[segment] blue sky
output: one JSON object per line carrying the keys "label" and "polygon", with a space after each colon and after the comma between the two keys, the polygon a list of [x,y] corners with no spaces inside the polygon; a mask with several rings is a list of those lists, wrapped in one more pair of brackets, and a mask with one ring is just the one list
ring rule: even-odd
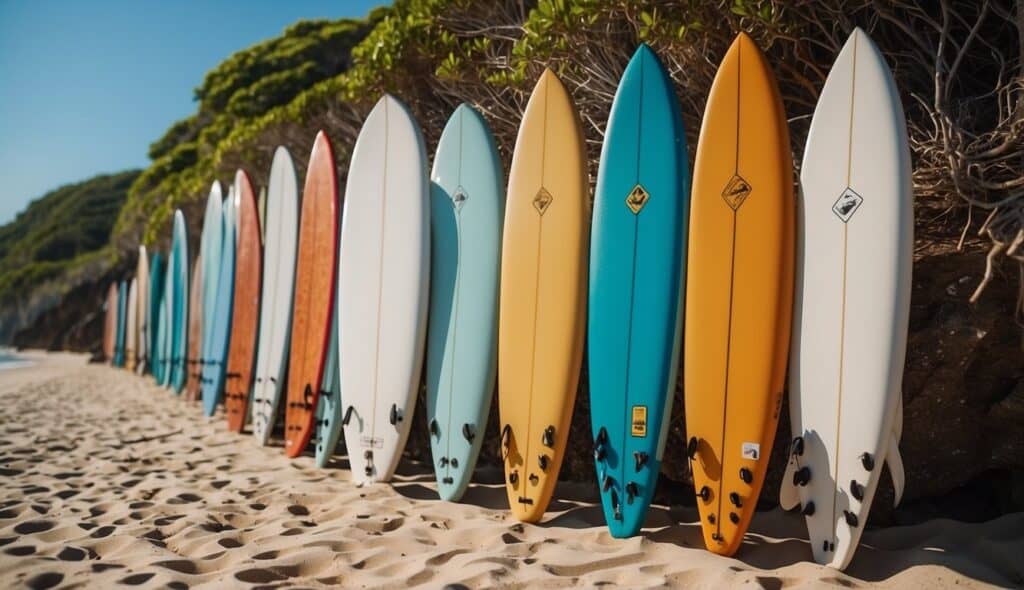
{"label": "blue sky", "polygon": [[129,0],[0,0],[0,189],[0,225],[10,221],[30,201],[63,184],[99,174],[148,165],[147,148],[173,122],[194,112],[193,92],[206,72],[236,50],[279,34],[287,25],[304,18],[363,16],[381,0],[187,0],[168,2]]}

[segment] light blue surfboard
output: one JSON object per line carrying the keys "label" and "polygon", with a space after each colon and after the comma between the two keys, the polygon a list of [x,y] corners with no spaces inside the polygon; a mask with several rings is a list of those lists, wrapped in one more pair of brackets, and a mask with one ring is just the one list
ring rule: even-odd
{"label": "light blue surfboard", "polygon": [[127,297],[127,287],[125,281],[120,281],[118,290],[117,327],[115,345],[114,366],[120,367],[124,366],[125,356],[125,344]]}
{"label": "light blue surfboard", "polygon": [[159,372],[156,383],[167,388],[170,384],[171,366],[170,358],[172,339],[172,307],[174,303],[173,276],[173,252],[168,255],[168,259],[164,267],[163,292],[158,318],[160,337],[158,344],[156,361],[159,368]]}
{"label": "light blue surfboard", "polygon": [[651,48],[641,44],[626,68],[612,105],[599,166],[592,225],[588,313],[588,354],[591,416],[596,466],[605,517],[613,537],[634,536],[641,528],[655,490],[676,382],[682,314],[681,295],[685,273],[690,179],[686,141],[679,106],[672,81]]}
{"label": "light blue surfboard", "polygon": [[206,204],[200,247],[202,270],[200,274],[202,282],[200,307],[202,315],[202,326],[200,352],[197,366],[193,370],[200,372],[200,384],[202,379],[202,371],[206,364],[212,337],[213,316],[215,311],[216,299],[223,235],[223,196],[219,181],[214,181]]}
{"label": "light blue surfboard", "polygon": [[427,419],[439,495],[443,500],[456,501],[461,498],[471,478],[483,439],[495,386],[500,258],[505,195],[502,169],[492,132],[483,117],[469,105],[463,103],[453,113],[440,138],[431,175],[431,284],[427,352]]}
{"label": "light blue surfboard", "polygon": [[188,374],[186,365],[189,315],[188,303],[189,297],[189,264],[187,230],[185,219],[180,209],[174,213],[173,234],[173,242],[171,254],[171,277],[173,281],[172,289],[174,294],[173,304],[169,309],[171,332],[171,350],[168,356],[170,360],[170,384],[176,393],[180,393],[184,387]]}
{"label": "light blue surfboard", "polygon": [[204,338],[209,333],[208,347],[205,351],[201,382],[201,393],[205,416],[212,416],[222,397],[231,327],[234,288],[236,233],[235,222],[237,207],[234,201],[234,195],[229,192],[228,199],[223,203],[222,214],[222,224],[223,230],[220,251],[220,258],[217,267],[217,287],[211,315],[207,316],[210,322],[204,325]]}
{"label": "light blue surfboard", "polygon": [[148,371],[156,378],[158,370],[158,365],[156,361],[158,344],[160,340],[159,327],[159,311],[162,304],[164,272],[163,265],[163,259],[160,253],[153,253],[150,264],[150,296],[149,307],[147,311],[147,324],[150,328],[148,336],[149,340],[147,347],[148,351]]}
{"label": "light blue surfboard", "polygon": [[340,393],[340,379],[338,349],[338,320],[337,295],[335,297],[332,325],[328,335],[328,353],[325,363],[322,382],[317,411],[317,437],[315,457],[316,465],[321,468],[326,467],[338,444],[342,430],[342,405]]}

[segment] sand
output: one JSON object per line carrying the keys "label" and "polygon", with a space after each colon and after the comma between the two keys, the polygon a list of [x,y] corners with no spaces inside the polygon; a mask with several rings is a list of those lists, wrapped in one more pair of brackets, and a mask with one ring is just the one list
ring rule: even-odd
{"label": "sand", "polygon": [[703,550],[696,513],[692,508],[655,506],[643,536],[619,541],[607,535],[591,484],[561,485],[545,524],[523,525],[509,518],[500,473],[482,469],[462,504],[437,501],[430,467],[406,461],[393,484],[360,488],[351,483],[344,456],[326,471],[315,468],[312,455],[289,461],[279,441],[262,449],[250,437],[227,432],[223,414],[206,420],[198,407],[126,371],[86,363],[84,356],[31,354],[32,366],[0,370],[0,400],[4,405],[0,435],[0,587],[114,587],[227,588],[260,585],[345,588],[476,587],[538,588],[584,586],[726,588],[888,587],[971,588],[1024,585],[1024,514],[1012,514],[981,525],[939,520],[916,526],[871,530],[846,574],[811,563],[802,517],[777,510],[757,514],[746,544],[736,558],[722,558]]}

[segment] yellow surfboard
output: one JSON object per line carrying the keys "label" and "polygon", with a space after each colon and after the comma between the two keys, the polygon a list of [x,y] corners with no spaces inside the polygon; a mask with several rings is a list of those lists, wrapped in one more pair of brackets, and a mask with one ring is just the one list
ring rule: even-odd
{"label": "yellow surfboard", "polygon": [[795,216],[793,193],[793,172],[787,122],[775,79],[760,49],[742,32],[726,53],[711,89],[700,134],[693,176],[686,299],[684,386],[688,449],[705,543],[712,552],[730,555],[737,550],[752,517],[765,475],[779,415],[787,360],[792,308]]}
{"label": "yellow surfboard", "polygon": [[501,450],[505,467],[507,492],[512,512],[521,521],[536,522],[543,516],[554,490],[563,457],[575,401],[582,356],[586,310],[587,251],[589,242],[589,203],[584,140],[578,116],[570,95],[552,71],[545,69],[532,94],[521,122],[510,172],[503,235],[500,288],[498,364],[499,409],[502,427]]}

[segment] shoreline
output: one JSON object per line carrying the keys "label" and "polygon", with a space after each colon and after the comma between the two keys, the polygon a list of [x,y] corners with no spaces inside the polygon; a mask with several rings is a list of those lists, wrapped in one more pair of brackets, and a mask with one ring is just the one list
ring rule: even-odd
{"label": "shoreline", "polygon": [[5,586],[81,584],[106,588],[118,582],[153,587],[217,587],[272,583],[377,588],[464,586],[549,587],[612,585],[628,587],[716,587],[745,585],[774,589],[839,585],[849,587],[985,588],[1024,584],[1024,512],[977,524],[939,519],[911,526],[868,529],[850,568],[844,573],[812,563],[802,516],[777,509],[758,513],[736,558],[723,558],[704,550],[695,508],[655,503],[641,537],[614,539],[607,533],[596,492],[588,483],[560,483],[545,521],[539,525],[520,524],[509,515],[500,471],[479,468],[462,504],[438,501],[431,466],[404,460],[392,485],[354,486],[344,457],[336,456],[327,470],[316,469],[311,453],[290,461],[276,436],[270,447],[258,447],[248,429],[241,436],[227,431],[222,410],[207,420],[197,404],[187,403],[147,379],[106,365],[89,364],[87,355],[20,351],[34,365],[0,371],[0,398],[6,406],[0,438],[0,580]]}

